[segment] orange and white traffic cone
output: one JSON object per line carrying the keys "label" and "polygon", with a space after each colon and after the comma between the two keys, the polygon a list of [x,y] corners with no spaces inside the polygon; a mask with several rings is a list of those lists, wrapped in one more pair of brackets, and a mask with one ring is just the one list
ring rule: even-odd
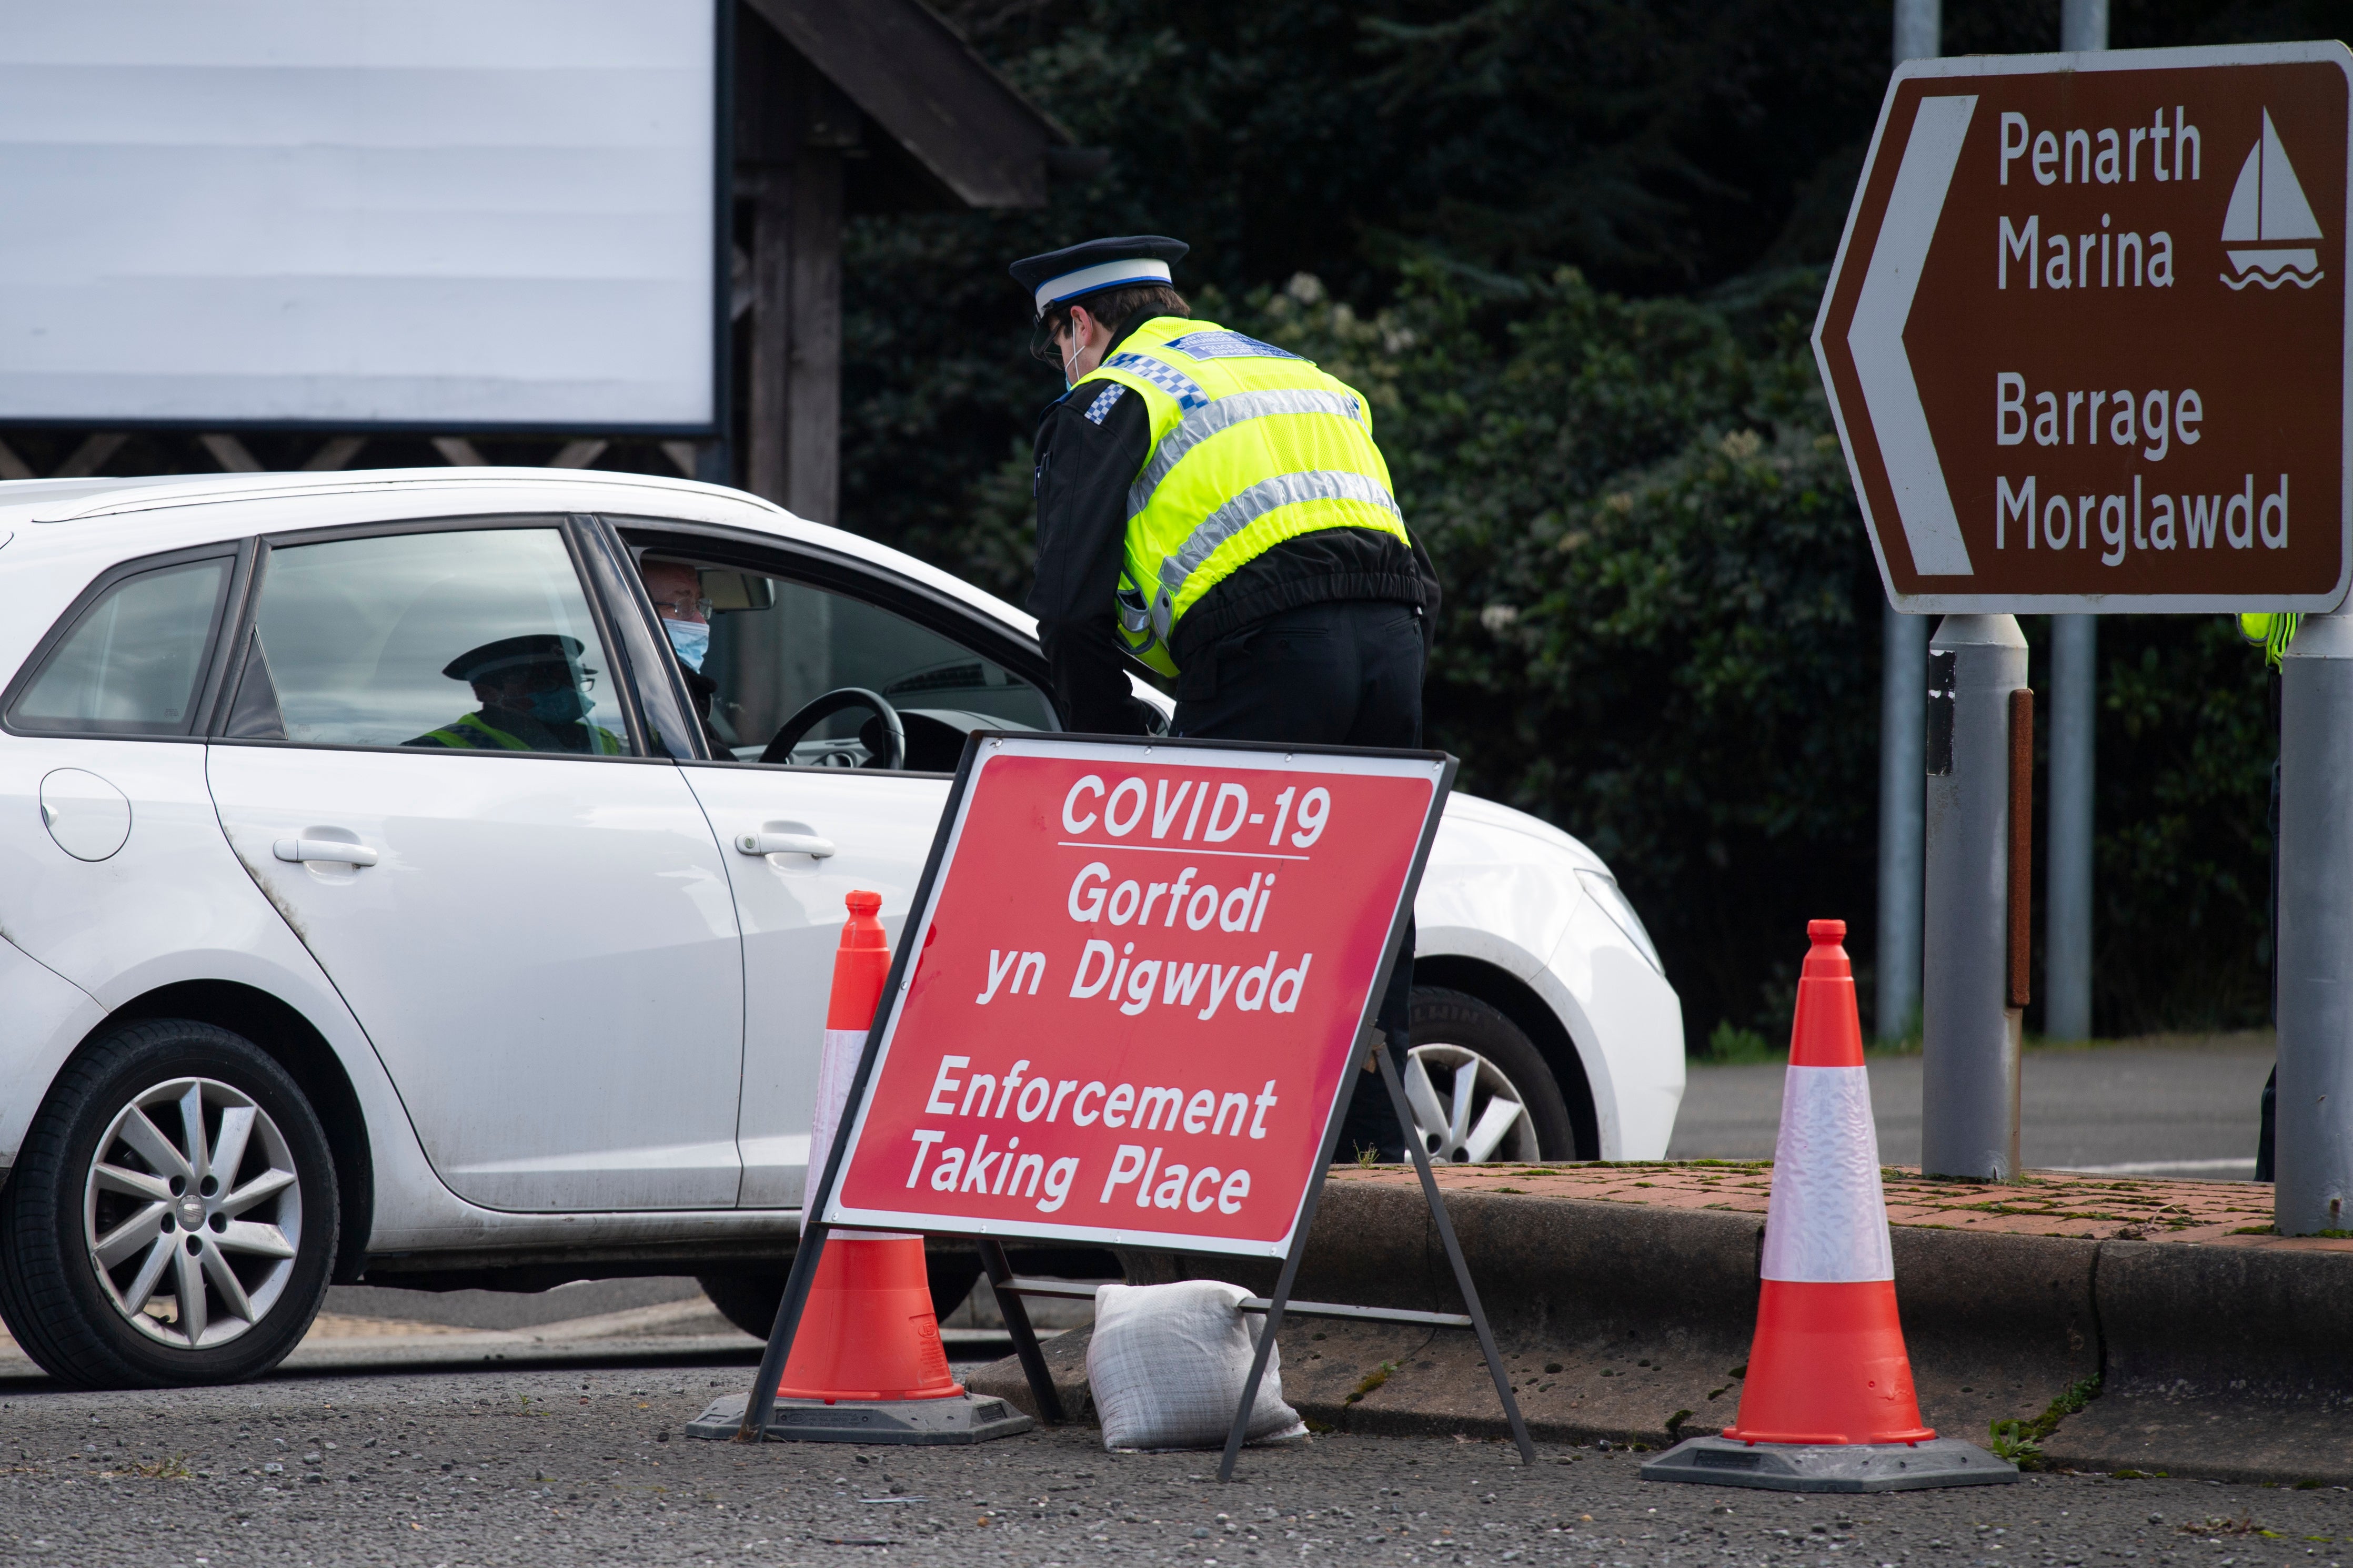
{"label": "orange and white traffic cone", "polygon": [[[871,1443],[967,1443],[1029,1430],[1035,1423],[1002,1400],[969,1395],[951,1373],[930,1296],[923,1239],[914,1235],[838,1229],[828,1235],[779,1384],[768,1434],[773,1438]],[[808,1201],[829,1157],[869,1032],[887,983],[890,955],[876,892],[853,890],[845,899],[849,913],[837,951],[808,1154]],[[743,1413],[740,1398],[731,1416],[716,1405],[689,1429],[693,1436],[731,1436]]]}
{"label": "orange and white traffic cone", "polygon": [[[829,1233],[778,1390],[779,1398],[876,1401],[954,1397],[965,1392],[951,1375],[931,1299],[922,1237],[841,1228]],[[809,1144],[807,1190],[810,1200],[832,1148],[860,1057],[887,981],[890,955],[877,893],[853,890],[845,899],[849,914],[837,950]]]}
{"label": "orange and white traffic cone", "polygon": [[2015,1480],[2017,1468],[1968,1443],[1938,1437],[1921,1419],[1897,1309],[1891,1246],[1851,963],[1841,945],[1844,921],[1815,920],[1799,982],[1765,1237],[1757,1321],[1736,1422],[1718,1437],[1690,1438],[1641,1468],[1644,1479],[1807,1490],[1873,1491]]}

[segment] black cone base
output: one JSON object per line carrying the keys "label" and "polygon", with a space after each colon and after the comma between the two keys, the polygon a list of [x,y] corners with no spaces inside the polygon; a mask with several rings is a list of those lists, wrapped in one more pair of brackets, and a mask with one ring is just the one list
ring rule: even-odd
{"label": "black cone base", "polygon": [[[766,1440],[921,1445],[973,1444],[1029,1432],[1036,1421],[1000,1398],[967,1394],[947,1398],[873,1402],[776,1399],[765,1433]],[[740,1427],[749,1395],[739,1394],[718,1398],[697,1418],[685,1426],[686,1436],[711,1440],[733,1440]]]}
{"label": "black cone base", "polygon": [[1640,1467],[1641,1479],[1813,1492],[1876,1492],[2013,1482],[2021,1478],[2016,1467],[1959,1438],[1937,1438],[1913,1445],[1750,1445],[1716,1436],[1698,1436],[1685,1440]]}

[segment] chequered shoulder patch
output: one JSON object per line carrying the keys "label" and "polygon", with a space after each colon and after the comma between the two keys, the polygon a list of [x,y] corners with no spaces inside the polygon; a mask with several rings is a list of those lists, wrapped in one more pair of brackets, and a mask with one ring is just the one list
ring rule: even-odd
{"label": "chequered shoulder patch", "polygon": [[1247,357],[1298,358],[1296,354],[1236,331],[1221,329],[1185,333],[1168,341],[1164,347],[1197,360],[1209,360]]}
{"label": "chequered shoulder patch", "polygon": [[1124,371],[1140,377],[1169,395],[1187,411],[1205,405],[1211,400],[1199,385],[1185,374],[1162,361],[1134,353],[1122,353],[1105,362],[1104,368]]}
{"label": "chequered shoulder patch", "polygon": [[1086,409],[1084,418],[1100,426],[1108,414],[1127,389],[1123,384],[1111,383],[1096,396]]}

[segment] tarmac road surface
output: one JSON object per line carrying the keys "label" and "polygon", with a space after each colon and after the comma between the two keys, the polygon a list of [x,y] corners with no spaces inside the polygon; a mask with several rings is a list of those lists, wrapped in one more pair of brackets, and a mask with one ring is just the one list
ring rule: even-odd
{"label": "tarmac road surface", "polygon": [[[1131,1562],[1235,1568],[1262,1563],[1702,1567],[2119,1568],[2137,1561],[2225,1568],[2342,1568],[2353,1534],[2353,1499],[2344,1491],[2038,1475],[2012,1487],[1846,1499],[1641,1483],[1626,1453],[1549,1447],[1527,1471],[1498,1443],[1323,1435],[1301,1448],[1253,1452],[1236,1488],[1213,1484],[1214,1455],[1105,1455],[1092,1428],[1041,1432],[971,1450],[706,1444],[683,1438],[682,1424],[748,1378],[757,1342],[724,1330],[686,1279],[574,1286],[541,1296],[339,1290],[330,1305],[348,1340],[321,1339],[319,1360],[253,1386],[144,1394],[66,1394],[22,1373],[0,1377],[0,1563],[219,1568],[240,1564],[827,1564],[885,1559],[1042,1568]],[[2025,1078],[2029,1162],[2213,1175],[2252,1146],[2268,1038],[2193,1045],[2141,1043],[2030,1054]],[[1782,1068],[1695,1068],[1674,1154],[1769,1155]],[[1904,1163],[1918,1154],[1918,1058],[1880,1057],[1872,1063],[1883,1158]],[[552,1335],[563,1344],[467,1349],[454,1360],[431,1340],[454,1331]]]}
{"label": "tarmac road surface", "polygon": [[1214,1454],[1106,1455],[1092,1428],[1040,1432],[970,1449],[695,1443],[679,1431],[712,1396],[741,1385],[741,1370],[669,1367],[277,1380],[247,1387],[157,1394],[0,1393],[0,1561],[89,1568],[132,1563],[161,1568],[236,1568],[246,1563],[409,1565],[1003,1563],[1039,1568],[1133,1562],[1232,1568],[1253,1563],[1690,1565],[2119,1568],[2129,1560],[2229,1568],[2341,1568],[2353,1521],[2346,1492],[2041,1475],[2014,1486],[1842,1499],[1639,1482],[1630,1454],[1548,1447],[1528,1470],[1500,1443],[1326,1436],[1297,1449],[1252,1451],[1237,1486],[1214,1484]]}
{"label": "tarmac road surface", "polygon": [[[2249,1180],[2253,1177],[2262,1090],[2275,1057],[2269,1032],[2028,1050],[2022,1071],[2022,1157],[2028,1166],[2197,1179]],[[1669,1152],[1670,1158],[1770,1159],[1779,1116],[1783,1065],[1694,1066]],[[1882,1161],[1889,1164],[1916,1164],[1920,1157],[1921,1060],[1919,1055],[1873,1055],[1868,1061]]]}

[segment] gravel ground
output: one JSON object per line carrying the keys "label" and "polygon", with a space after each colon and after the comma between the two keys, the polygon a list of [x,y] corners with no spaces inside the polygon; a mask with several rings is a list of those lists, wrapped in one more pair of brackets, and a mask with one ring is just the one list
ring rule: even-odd
{"label": "gravel ground", "polygon": [[711,1444],[683,1439],[680,1426],[744,1377],[730,1368],[284,1379],[247,1387],[162,1394],[0,1393],[0,1562],[216,1568],[251,1563],[809,1564],[851,1562],[1002,1563],[1037,1568],[1133,1561],[1237,1568],[1255,1563],[1636,1565],[1921,1564],[1921,1568],[2105,1568],[2136,1560],[2239,1568],[2339,1568],[2353,1537],[2353,1500],[2346,1493],[2052,1475],[2009,1487],[1846,1499],[1640,1483],[1631,1455],[1548,1447],[1530,1470],[1497,1443],[1334,1436],[1245,1458],[1241,1485],[1216,1485],[1213,1455],[1109,1456],[1092,1429],[1062,1429],[962,1450]]}

